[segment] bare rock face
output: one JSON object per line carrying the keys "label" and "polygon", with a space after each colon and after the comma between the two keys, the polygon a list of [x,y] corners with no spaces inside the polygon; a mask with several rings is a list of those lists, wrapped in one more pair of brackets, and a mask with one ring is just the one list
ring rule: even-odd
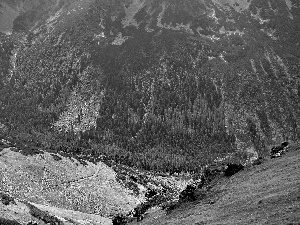
{"label": "bare rock face", "polygon": [[[55,207],[59,208],[63,208],[67,210],[80,211],[84,213],[106,216],[108,217],[117,213],[123,213],[131,210],[135,205],[139,203],[139,199],[135,197],[132,191],[128,190],[117,182],[115,173],[112,169],[101,163],[94,164],[87,162],[83,165],[75,159],[60,156],[60,160],[55,160],[52,154],[46,152],[39,154],[26,156],[22,154],[15,149],[7,148],[0,151],[0,179],[1,177],[0,189],[21,201],[28,202],[34,202],[39,209],[44,209],[48,211],[46,205],[53,206],[53,211],[58,212],[57,216],[61,215],[58,209],[55,211]],[[6,195],[2,195],[2,204],[5,206],[14,205],[14,201]]]}

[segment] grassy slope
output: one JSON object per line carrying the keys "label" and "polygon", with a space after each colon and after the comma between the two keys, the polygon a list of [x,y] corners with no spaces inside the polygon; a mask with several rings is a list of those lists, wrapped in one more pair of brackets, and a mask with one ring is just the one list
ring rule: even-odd
{"label": "grassy slope", "polygon": [[271,160],[259,165],[245,170],[235,175],[229,179],[224,179],[217,181],[210,193],[204,199],[194,202],[185,204],[166,215],[155,213],[151,214],[138,224],[149,224],[153,225],[157,224],[161,225],[166,224],[179,225],[202,224],[218,225],[225,224],[273,224],[271,225],[280,224],[300,224],[300,148],[299,147],[292,147],[288,153],[282,157]]}

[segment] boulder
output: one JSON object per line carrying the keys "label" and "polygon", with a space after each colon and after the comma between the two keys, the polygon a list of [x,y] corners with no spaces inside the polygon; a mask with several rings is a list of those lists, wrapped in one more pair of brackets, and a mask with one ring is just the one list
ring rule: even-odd
{"label": "boulder", "polygon": [[273,158],[279,157],[283,155],[287,150],[287,148],[289,144],[288,142],[282,142],[281,145],[275,146],[271,148],[270,153],[270,157]]}

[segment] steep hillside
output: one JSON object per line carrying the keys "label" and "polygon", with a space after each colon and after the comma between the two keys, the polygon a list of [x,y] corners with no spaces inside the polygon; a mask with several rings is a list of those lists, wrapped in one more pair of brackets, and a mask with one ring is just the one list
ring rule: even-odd
{"label": "steep hillside", "polygon": [[[112,223],[113,210],[127,214],[133,202],[137,200],[128,189],[118,189],[122,183],[118,185],[114,172],[102,163],[92,164],[80,161],[57,154],[51,154],[36,150],[34,155],[25,155],[33,152],[27,149],[5,148],[0,151],[1,169],[0,174],[2,182],[0,189],[0,223],[7,224],[28,225],[36,222],[40,224],[59,224],[66,225],[91,224],[108,225]],[[300,155],[299,143],[293,143],[288,149],[286,154],[279,158],[269,159],[258,165],[248,167],[234,175],[229,177],[220,176],[195,191],[195,199],[191,201],[184,201],[172,207],[171,205],[164,210],[160,207],[150,208],[145,214],[142,220],[137,222],[136,218],[129,217],[129,224],[196,224],[233,224],[237,225],[248,224],[294,224],[299,224],[300,218],[299,171]],[[164,177],[156,176],[155,181],[165,185],[162,180],[168,181],[170,186],[175,177]],[[146,184],[153,188],[156,182],[150,181]],[[124,224],[120,219],[118,223],[114,220],[114,224]],[[143,178],[150,177],[145,173]],[[114,208],[116,203],[118,209]],[[137,176],[135,179],[140,181]]]}
{"label": "steep hillside", "polygon": [[226,178],[213,182],[212,187],[208,192],[202,192],[199,190],[198,196],[196,201],[184,204],[172,211],[166,214],[160,211],[151,211],[143,220],[138,223],[130,223],[132,224],[167,225],[186,224],[191,225],[210,224],[208,225],[226,224],[230,225],[267,224],[274,225],[291,224],[295,225],[300,223],[300,194],[299,189],[300,179],[300,151],[299,146],[290,149],[289,153],[280,158],[274,159],[260,165],[242,171],[230,178]]}
{"label": "steep hillside", "polygon": [[168,174],[143,171],[116,163],[104,156],[97,157],[91,154],[79,155],[54,152],[50,149],[44,150],[38,147],[30,145],[20,146],[20,143],[13,143],[0,138],[0,224],[5,220],[13,220],[26,225],[31,221],[36,221],[42,225],[47,219],[65,221],[61,224],[111,224],[113,219],[118,215],[127,215],[137,207],[146,203],[154,194],[156,199],[156,205],[175,197],[192,180],[191,176],[169,176]]}
{"label": "steep hillside", "polygon": [[0,172],[0,190],[20,200],[32,202],[36,204],[52,206],[72,210],[109,217],[118,213],[125,213],[133,209],[143,198],[135,195],[132,190],[127,189],[118,182],[117,175],[114,170],[101,162],[93,163],[87,161],[83,161],[70,157],[63,156],[58,154],[51,154],[38,149],[32,150],[33,155],[25,155],[26,149],[20,150],[16,148],[6,148],[0,151],[0,163],[1,167]]}

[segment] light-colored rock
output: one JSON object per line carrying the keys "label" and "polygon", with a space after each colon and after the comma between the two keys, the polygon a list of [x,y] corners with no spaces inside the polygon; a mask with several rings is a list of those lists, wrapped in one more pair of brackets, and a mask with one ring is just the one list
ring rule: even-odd
{"label": "light-colored rock", "polygon": [[33,202],[37,204],[63,208],[70,210],[80,211],[85,213],[102,215],[107,216],[123,212],[130,211],[139,201],[132,193],[132,191],[126,189],[117,181],[115,171],[101,162],[95,164],[88,162],[84,165],[74,158],[69,158],[58,155],[62,160],[56,161],[50,153],[39,154],[30,156],[26,156],[14,151],[10,148],[5,148],[0,153],[0,189],[18,199]]}

